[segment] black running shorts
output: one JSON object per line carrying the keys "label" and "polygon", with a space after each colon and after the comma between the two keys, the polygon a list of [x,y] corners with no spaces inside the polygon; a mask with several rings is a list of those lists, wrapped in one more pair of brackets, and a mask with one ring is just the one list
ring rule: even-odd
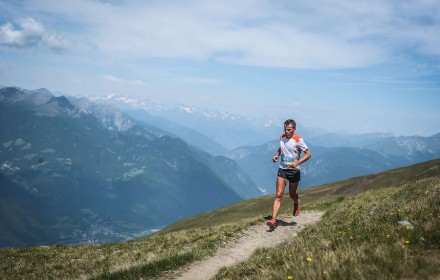
{"label": "black running shorts", "polygon": [[283,178],[289,180],[290,183],[295,183],[300,181],[300,170],[298,169],[285,169],[279,168],[278,171],[278,176]]}

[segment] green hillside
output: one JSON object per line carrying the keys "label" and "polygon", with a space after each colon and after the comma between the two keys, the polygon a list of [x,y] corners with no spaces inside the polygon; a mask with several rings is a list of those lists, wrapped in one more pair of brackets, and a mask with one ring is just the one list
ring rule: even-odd
{"label": "green hillside", "polygon": [[[286,244],[270,249],[260,249],[247,261],[231,268],[222,269],[215,278],[220,279],[424,279],[435,279],[440,273],[440,159],[408,167],[302,190],[300,194],[304,211],[318,209],[326,212],[321,221],[307,228]],[[217,248],[251,225],[264,222],[264,217],[271,213],[272,196],[257,198],[178,222],[151,236],[125,242],[100,245],[54,246],[0,250],[0,279],[145,279],[172,278],[173,272],[180,267],[213,254]],[[409,220],[414,227],[399,226],[398,221]],[[286,216],[291,211],[285,202],[282,210]]]}

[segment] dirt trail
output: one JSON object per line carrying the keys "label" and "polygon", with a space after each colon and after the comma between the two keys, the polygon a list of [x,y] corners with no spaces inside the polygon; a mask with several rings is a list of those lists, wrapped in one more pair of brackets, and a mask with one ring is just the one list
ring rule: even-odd
{"label": "dirt trail", "polygon": [[320,219],[323,213],[319,212],[303,212],[297,217],[285,218],[281,217],[278,223],[279,225],[275,230],[270,231],[265,222],[247,229],[241,236],[222,247],[217,251],[215,255],[204,260],[194,263],[188,267],[174,279],[189,280],[204,280],[209,279],[215,275],[220,268],[233,265],[248,258],[257,248],[272,247],[277,245],[296,236],[298,232],[305,228],[306,226],[314,223]]}

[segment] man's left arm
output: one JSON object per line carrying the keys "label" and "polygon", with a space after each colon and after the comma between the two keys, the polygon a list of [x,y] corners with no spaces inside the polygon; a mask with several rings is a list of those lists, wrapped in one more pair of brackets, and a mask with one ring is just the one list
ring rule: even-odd
{"label": "man's left arm", "polygon": [[297,167],[311,158],[311,154],[312,155],[310,150],[308,149],[304,151],[304,156],[302,157],[297,161],[289,163],[289,166],[292,167],[296,168]]}

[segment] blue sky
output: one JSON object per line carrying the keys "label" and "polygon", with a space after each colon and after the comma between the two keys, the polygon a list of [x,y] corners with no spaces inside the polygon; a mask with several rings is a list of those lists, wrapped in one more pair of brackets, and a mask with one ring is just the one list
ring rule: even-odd
{"label": "blue sky", "polygon": [[53,92],[79,96],[101,96],[109,94],[119,94],[169,104],[185,104],[250,116],[294,118],[304,126],[323,128],[332,131],[349,131],[354,133],[377,132],[392,132],[396,135],[418,135],[429,136],[440,131],[440,2],[436,0],[394,1],[373,0],[347,1],[266,1],[260,0],[226,1],[152,1],[130,0],[110,1],[74,0],[28,0],[0,1],[0,86],[19,86],[27,89],[46,88]]}

